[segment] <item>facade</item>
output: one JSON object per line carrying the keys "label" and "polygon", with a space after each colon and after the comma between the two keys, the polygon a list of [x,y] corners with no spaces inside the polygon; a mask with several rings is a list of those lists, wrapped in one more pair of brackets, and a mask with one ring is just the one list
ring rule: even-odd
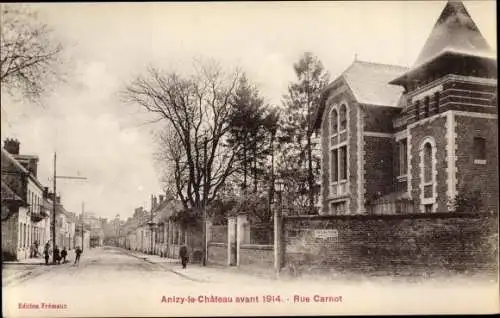
{"label": "facade", "polygon": [[20,144],[18,140],[7,139],[1,152],[2,204],[2,256],[4,260],[18,260],[31,257],[36,244],[40,253],[44,243],[51,238],[46,234],[50,229],[50,219],[44,201],[47,191],[37,179],[37,172],[38,156],[24,155],[19,154]]}
{"label": "facade", "polygon": [[70,212],[65,209],[61,203],[60,197],[57,197],[57,204],[56,208],[57,218],[56,225],[57,229],[56,244],[61,250],[64,246],[68,250],[75,248],[76,224],[76,218],[74,213]]}
{"label": "facade", "polygon": [[142,207],[136,208],[133,216],[120,226],[119,233],[121,233],[118,240],[121,247],[149,254],[159,255],[163,257],[178,258],[179,247],[186,243],[193,255],[193,260],[197,259],[198,254],[194,254],[201,250],[202,242],[202,234],[200,230],[182,225],[180,221],[175,218],[184,211],[182,204],[176,200],[167,199],[162,195],[157,196],[151,195],[151,212],[149,212]]}
{"label": "facade", "polygon": [[473,198],[478,195],[479,209],[486,211],[498,211],[498,179],[489,177],[498,175],[497,90],[497,71],[496,56],[488,45],[462,3],[449,1],[446,5],[412,68],[356,61],[326,88],[314,119],[314,127],[320,130],[322,152],[321,203],[321,214],[388,214],[414,212],[428,213],[454,211],[459,208],[454,202],[461,198]]}

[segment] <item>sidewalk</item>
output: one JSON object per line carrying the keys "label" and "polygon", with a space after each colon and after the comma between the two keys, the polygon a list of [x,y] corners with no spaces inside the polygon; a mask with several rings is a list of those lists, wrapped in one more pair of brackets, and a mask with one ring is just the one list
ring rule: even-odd
{"label": "sidewalk", "polygon": [[29,258],[18,261],[6,261],[2,263],[2,286],[6,286],[12,283],[12,282],[19,281],[38,272],[47,270],[53,266],[46,266],[44,258]]}
{"label": "sidewalk", "polygon": [[163,258],[157,255],[150,255],[135,251],[125,250],[129,255],[141,259],[147,262],[162,265],[168,270],[173,272],[188,279],[199,282],[208,282],[212,283],[233,281],[237,277],[239,282],[242,279],[247,279],[253,282],[257,279],[274,279],[275,277],[271,270],[245,267],[234,267],[212,264],[207,264],[207,266],[203,266],[200,264],[188,264],[187,268],[183,269],[180,265],[180,260],[169,258]]}

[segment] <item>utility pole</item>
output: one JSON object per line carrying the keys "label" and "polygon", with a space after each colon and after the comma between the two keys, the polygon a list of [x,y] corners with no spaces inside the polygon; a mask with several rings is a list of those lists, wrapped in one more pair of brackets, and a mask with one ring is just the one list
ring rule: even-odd
{"label": "utility pole", "polygon": [[55,255],[56,237],[56,215],[57,195],[57,185],[56,180],[57,178],[64,179],[75,179],[84,180],[88,179],[86,177],[74,176],[57,176],[56,168],[57,168],[56,162],[57,156],[56,157],[56,152],[54,152],[53,173],[53,191],[54,189],[53,198],[52,223],[52,230],[53,252],[53,262],[55,265],[56,259]]}
{"label": "utility pole", "polygon": [[56,206],[57,202],[56,197],[56,153],[54,152],[53,173],[53,189],[54,191],[53,196],[53,200],[52,221],[52,227],[53,255],[53,262],[55,265],[56,261],[56,255],[55,251],[56,241]]}
{"label": "utility pole", "polygon": [[83,252],[84,242],[84,202],[82,202],[82,206],[81,223],[81,237],[82,243],[81,241],[82,246],[81,248]]}

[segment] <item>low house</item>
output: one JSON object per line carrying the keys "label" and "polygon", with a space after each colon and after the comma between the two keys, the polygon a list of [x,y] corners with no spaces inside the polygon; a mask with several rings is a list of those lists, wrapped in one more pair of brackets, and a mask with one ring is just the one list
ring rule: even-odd
{"label": "low house", "polygon": [[33,256],[34,248],[37,244],[39,248],[50,238],[46,236],[48,226],[51,222],[47,222],[48,214],[43,204],[44,188],[37,178],[37,173],[38,157],[31,155],[23,155],[19,153],[20,147],[19,141],[7,138],[1,151],[2,208],[2,259],[5,260],[11,259],[16,260],[28,258]]}

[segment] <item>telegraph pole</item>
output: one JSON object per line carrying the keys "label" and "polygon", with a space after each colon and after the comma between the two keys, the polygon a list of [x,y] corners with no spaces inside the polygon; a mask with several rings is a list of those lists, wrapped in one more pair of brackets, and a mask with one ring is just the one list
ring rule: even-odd
{"label": "telegraph pole", "polygon": [[[57,167],[56,162],[56,152],[54,152],[53,173],[53,191],[54,189],[53,198],[52,223],[52,230],[53,252],[53,262],[55,265],[56,259],[55,255],[56,237],[56,213],[57,197],[56,192],[57,194],[57,185],[56,180],[57,178],[64,179],[75,179],[84,180],[88,179],[86,177],[74,176],[57,176],[56,167]],[[82,244],[83,246],[83,242],[82,240]]]}
{"label": "telegraph pole", "polygon": [[56,195],[56,152],[54,152],[53,173],[53,189],[54,191],[53,196],[53,200],[52,221],[52,227],[53,255],[53,262],[55,265],[56,261],[56,255],[55,251],[56,241],[56,202],[57,204]]}
{"label": "telegraph pole", "polygon": [[81,232],[82,246],[81,248],[83,252],[84,242],[84,202],[82,202],[82,206],[81,223]]}

